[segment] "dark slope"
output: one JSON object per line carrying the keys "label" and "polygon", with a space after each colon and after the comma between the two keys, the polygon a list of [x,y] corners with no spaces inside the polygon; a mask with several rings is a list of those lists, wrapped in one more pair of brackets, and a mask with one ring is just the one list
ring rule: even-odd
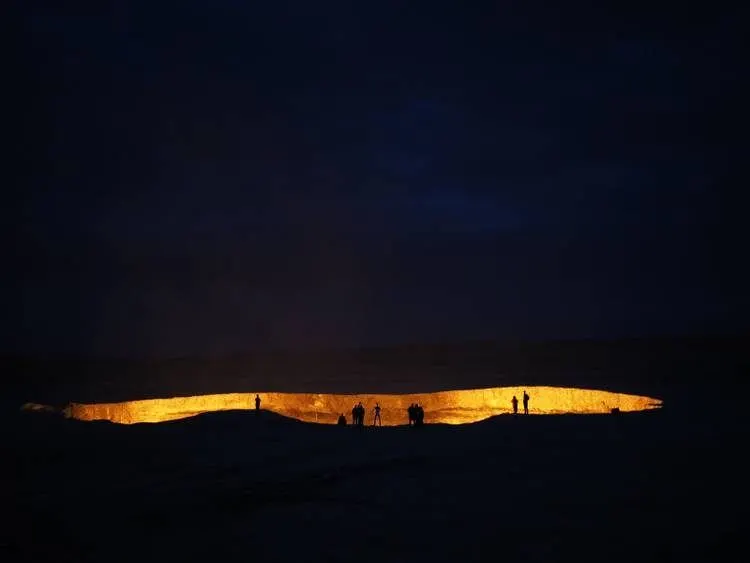
{"label": "dark slope", "polygon": [[493,561],[506,557],[514,560],[629,561],[727,561],[740,535],[744,470],[736,447],[748,430],[744,417],[732,413],[685,416],[678,410],[621,416],[557,416],[518,418],[503,416],[463,427],[357,429],[289,422],[269,413],[237,412],[215,413],[166,424],[122,426],[105,423],[84,423],[31,413],[19,414],[6,442],[16,470],[13,502],[4,502],[5,520],[14,523],[2,531],[6,552],[36,560],[181,561],[349,561],[355,552],[359,561]]}

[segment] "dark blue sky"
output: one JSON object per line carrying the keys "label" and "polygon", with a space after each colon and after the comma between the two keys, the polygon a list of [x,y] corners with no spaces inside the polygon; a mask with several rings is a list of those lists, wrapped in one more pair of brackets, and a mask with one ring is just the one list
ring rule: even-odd
{"label": "dark blue sky", "polygon": [[186,2],[167,6],[151,2],[13,2],[11,10],[19,73],[13,107],[20,124],[10,169],[12,189],[2,214],[6,238],[3,351],[132,355],[212,354],[275,346],[354,345],[481,338],[601,337],[734,330],[746,327],[748,278],[742,274],[744,219],[739,206],[740,158],[747,145],[737,126],[748,91],[744,86],[739,12],[714,3],[694,10],[657,4],[596,7],[566,3],[410,2]]}

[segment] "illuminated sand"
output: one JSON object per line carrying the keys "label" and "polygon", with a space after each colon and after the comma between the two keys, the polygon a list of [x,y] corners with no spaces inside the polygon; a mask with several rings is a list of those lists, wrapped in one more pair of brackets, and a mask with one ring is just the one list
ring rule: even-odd
{"label": "illuminated sand", "polygon": [[[522,408],[521,399],[525,388],[531,398],[529,405],[531,414],[586,414],[609,413],[613,407],[623,412],[646,410],[661,407],[661,400],[648,397],[586,389],[537,386],[533,387],[502,387],[415,394],[328,394],[272,393],[259,392],[263,408],[302,421],[334,424],[342,412],[351,423],[351,409],[359,400],[366,408],[366,424],[372,423],[374,405],[378,402],[381,407],[382,424],[386,426],[407,424],[407,407],[414,402],[422,405],[425,411],[425,423],[461,424],[475,422],[492,416],[511,412],[511,399],[514,394],[519,400],[519,412]],[[121,424],[152,423],[185,418],[208,412],[254,408],[255,393],[231,393],[171,398],[139,400],[117,403],[85,404],[71,403],[65,409],[66,416],[81,420],[107,420]]]}

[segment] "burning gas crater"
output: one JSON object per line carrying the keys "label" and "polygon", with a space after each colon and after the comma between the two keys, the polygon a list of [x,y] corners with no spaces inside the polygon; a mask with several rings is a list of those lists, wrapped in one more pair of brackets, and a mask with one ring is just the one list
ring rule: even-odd
{"label": "burning gas crater", "polygon": [[[530,394],[529,414],[558,414],[575,413],[584,414],[609,413],[615,407],[622,412],[647,410],[661,407],[661,400],[648,397],[595,390],[536,386],[532,387],[502,387],[401,395],[389,394],[322,394],[257,392],[262,401],[261,408],[303,421],[333,424],[342,412],[351,424],[351,410],[355,403],[362,402],[366,409],[365,424],[371,424],[373,417],[373,408],[377,402],[381,408],[382,425],[390,426],[407,424],[407,407],[416,402],[424,408],[426,423],[461,424],[475,422],[495,415],[511,413],[511,400],[514,395],[519,399],[519,411],[523,411],[521,400],[524,389]],[[71,403],[65,408],[65,416],[81,420],[108,420],[120,424],[152,423],[185,418],[208,412],[255,408],[255,392],[138,400],[116,403],[87,404]]]}

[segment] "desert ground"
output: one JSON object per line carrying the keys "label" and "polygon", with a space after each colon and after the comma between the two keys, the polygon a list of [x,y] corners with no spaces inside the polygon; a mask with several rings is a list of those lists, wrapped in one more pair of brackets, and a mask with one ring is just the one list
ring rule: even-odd
{"label": "desert ground", "polygon": [[299,422],[271,412],[229,411],[164,423],[127,425],[69,420],[53,414],[14,411],[4,417],[4,497],[0,547],[3,561],[323,561],[327,562],[476,561],[700,561],[745,560],[738,541],[745,517],[742,451],[747,427],[743,413],[724,404],[705,410],[699,392],[674,394],[660,411],[614,415],[499,416],[472,424],[357,429]]}

